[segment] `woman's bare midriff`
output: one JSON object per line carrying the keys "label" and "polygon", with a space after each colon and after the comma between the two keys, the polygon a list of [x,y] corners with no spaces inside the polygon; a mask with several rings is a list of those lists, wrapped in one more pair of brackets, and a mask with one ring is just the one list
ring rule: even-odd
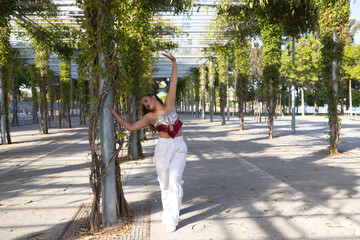
{"label": "woman's bare midriff", "polygon": [[[160,131],[159,133],[159,137],[162,138],[171,138],[169,134],[166,132],[164,132]],[[179,129],[179,130],[175,137],[181,136],[182,134],[181,129]]]}

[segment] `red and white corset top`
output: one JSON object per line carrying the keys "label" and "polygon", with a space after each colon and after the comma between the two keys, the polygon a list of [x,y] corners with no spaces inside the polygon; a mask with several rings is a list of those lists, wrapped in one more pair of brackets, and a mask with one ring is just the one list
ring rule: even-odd
{"label": "red and white corset top", "polygon": [[178,116],[176,112],[174,111],[170,111],[160,115],[159,115],[155,124],[155,126],[160,133],[160,131],[165,132],[166,132],[171,136],[169,137],[175,138],[175,137],[182,125],[182,122],[180,121]]}

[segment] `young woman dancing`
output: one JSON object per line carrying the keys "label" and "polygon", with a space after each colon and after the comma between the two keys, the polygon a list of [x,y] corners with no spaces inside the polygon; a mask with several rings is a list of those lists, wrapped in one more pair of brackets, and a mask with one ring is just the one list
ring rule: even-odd
{"label": "young woman dancing", "polygon": [[110,105],[109,107],[112,113],[119,123],[123,125],[128,131],[135,131],[145,127],[150,124],[156,127],[159,134],[159,139],[155,147],[154,162],[156,167],[161,193],[163,212],[162,222],[167,225],[166,232],[174,232],[178,224],[179,214],[183,195],[182,182],[182,176],[186,161],[187,147],[183,139],[181,128],[182,124],[175,110],[175,101],[178,76],[176,58],[170,54],[162,54],[172,61],[172,72],[170,78],[170,86],[169,91],[164,103],[154,94],[146,94],[141,100],[144,110],[144,116],[139,120],[132,124],[120,117]]}

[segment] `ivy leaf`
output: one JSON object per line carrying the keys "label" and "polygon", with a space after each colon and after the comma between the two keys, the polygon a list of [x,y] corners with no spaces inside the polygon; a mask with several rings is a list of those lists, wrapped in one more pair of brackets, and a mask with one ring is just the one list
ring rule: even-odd
{"label": "ivy leaf", "polygon": [[126,133],[124,132],[119,132],[118,135],[119,138],[123,138],[126,137]]}

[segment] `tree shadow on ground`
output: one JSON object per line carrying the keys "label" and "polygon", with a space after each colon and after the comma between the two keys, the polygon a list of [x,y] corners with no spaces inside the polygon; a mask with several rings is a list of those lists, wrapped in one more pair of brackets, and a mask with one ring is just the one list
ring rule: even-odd
{"label": "tree shadow on ground", "polygon": [[[317,208],[319,203],[329,208],[334,210],[338,213],[342,213],[341,203],[337,206],[333,204],[334,198],[333,192],[342,192],[344,203],[348,197],[360,193],[357,187],[359,179],[358,174],[350,169],[339,166],[335,166],[331,165],[332,157],[316,152],[310,152],[297,157],[292,157],[288,159],[274,154],[269,154],[250,156],[257,148],[263,151],[270,150],[277,147],[278,143],[270,142],[275,140],[265,140],[257,141],[262,137],[249,136],[250,140],[245,140],[237,141],[235,137],[232,142],[227,139],[228,132],[213,132],[205,127],[201,127],[195,126],[196,132],[191,139],[191,144],[199,146],[194,154],[199,158],[199,161],[188,162],[187,168],[184,175],[191,182],[197,182],[202,188],[193,190],[194,194],[193,198],[198,198],[199,196],[212,201],[198,203],[189,209],[184,209],[186,213],[194,209],[194,211],[200,211],[208,206],[212,206],[208,211],[204,211],[199,215],[193,217],[182,221],[183,226],[193,224],[202,219],[209,219],[224,212],[224,209],[229,209],[238,208],[240,212],[247,212],[250,217],[254,214],[261,217],[260,225],[267,231],[269,236],[273,236],[281,238],[286,238],[277,227],[263,219],[267,211],[260,213],[253,207],[253,203],[247,204],[245,208],[241,204],[242,196],[234,196],[233,192],[238,192],[239,195],[243,195],[247,198],[251,198],[252,194],[257,191],[264,192],[272,187],[260,189],[267,185],[265,180],[258,190],[249,181],[250,177],[241,172],[240,166],[225,164],[225,160],[230,163],[232,159],[219,159],[219,161],[214,160],[214,156],[211,152],[216,153],[216,145],[220,146],[235,154],[271,176],[275,177],[281,183],[286,183],[291,188],[301,193],[304,198],[304,202],[308,198],[314,200],[313,205],[307,206],[307,211],[311,212],[311,208]],[[317,144],[321,146],[324,140],[314,139],[300,145],[290,144],[290,148],[296,146],[295,152]],[[244,186],[245,188],[232,188],[231,192],[212,191],[212,189],[225,189],[217,183],[224,182],[227,177],[232,179],[227,181],[232,186]],[[212,147],[206,147],[204,142],[194,140],[199,134],[208,135],[210,139],[216,138]],[[260,194],[262,200],[269,203],[274,202],[273,195],[264,196]],[[300,131],[296,134],[305,136],[313,131]],[[223,196],[233,196],[229,199],[239,199],[239,201],[229,201],[228,197],[222,200]],[[359,138],[352,138],[351,141],[355,146],[357,145],[355,141],[359,142]],[[202,169],[213,164],[214,166],[202,172]],[[239,172],[234,176],[229,176],[229,172]],[[259,194],[255,194],[254,197],[254,202],[259,201],[255,198]],[[221,204],[217,204],[217,198],[219,196]],[[188,175],[189,169],[196,169]],[[359,227],[359,223],[354,220],[356,226]],[[299,234],[303,234],[300,229],[298,229]],[[289,146],[289,141],[285,143]],[[328,189],[332,189],[331,193]]]}
{"label": "tree shadow on ground", "polygon": [[[355,197],[349,200],[348,196],[354,196],[359,194],[359,179],[357,169],[350,168],[340,162],[335,162],[338,158],[329,156],[320,151],[327,147],[324,131],[328,126],[316,126],[308,121],[298,121],[299,126],[306,124],[315,129],[302,129],[291,135],[286,129],[289,125],[288,121],[282,120],[278,121],[278,138],[272,140],[266,139],[267,133],[266,123],[248,123],[248,131],[228,131],[236,129],[238,125],[231,125],[220,128],[218,122],[207,123],[203,120],[196,120],[184,119],[184,134],[189,151],[187,164],[184,173],[184,195],[179,226],[179,230],[186,228],[198,229],[199,223],[205,221],[216,221],[224,229],[221,239],[239,239],[242,233],[247,233],[239,225],[252,223],[262,230],[263,238],[278,239],[289,239],[284,229],[288,228],[296,237],[290,239],[345,239],[350,235],[342,237],[335,231],[339,228],[328,228],[328,233],[326,237],[309,237],[311,233],[294,221],[301,218],[320,219],[335,216],[355,216],[359,210],[353,207],[349,201],[357,201]],[[126,180],[126,193],[130,195],[135,192],[148,191],[147,197],[153,204],[152,212],[157,213],[162,210],[160,199],[160,191],[150,190],[158,187],[154,165],[150,162],[141,164],[142,172],[135,175],[130,174]],[[353,143],[347,146],[348,151],[354,150],[360,141],[356,136],[345,135],[343,141]],[[238,221],[236,227],[239,235],[234,235],[234,230],[231,225],[232,221]],[[360,223],[352,217],[353,228],[360,229]],[[274,219],[281,219],[283,225],[274,222]],[[344,124],[343,128],[351,128],[351,125]],[[145,200],[130,200],[128,202],[136,202]]]}
{"label": "tree shadow on ground", "polygon": [[[183,203],[179,228],[199,228],[198,224],[204,220],[220,222],[224,229],[229,228],[229,220],[234,219],[240,220],[245,223],[252,222],[261,228],[265,236],[274,239],[288,239],[283,228],[274,223],[274,219],[282,219],[298,238],[293,239],[302,239],[307,237],[311,234],[297,224],[293,223],[291,219],[304,217],[313,218],[325,218],[331,216],[328,212],[322,213],[319,209],[323,208],[328,209],[339,215],[346,214],[341,207],[345,206],[341,204],[336,205],[333,201],[341,201],[346,205],[348,196],[359,194],[358,185],[359,178],[357,173],[341,165],[337,166],[331,165],[333,158],[320,151],[326,149],[326,139],[317,136],[328,126],[316,126],[316,129],[302,129],[295,134],[295,138],[289,134],[290,130],[280,130],[286,128],[288,123],[284,121],[285,125],[279,127],[279,137],[272,140],[266,139],[267,133],[267,126],[262,123],[248,124],[248,131],[234,131],[238,126],[229,126],[219,130],[219,122],[209,123],[199,120],[194,122],[184,120],[184,134],[189,151],[187,163],[183,177],[185,181]],[[148,165],[146,170],[140,174],[141,178],[133,179],[127,182],[127,192],[132,193],[131,189],[145,191],[147,187],[158,187],[152,165]],[[160,191],[149,193],[148,198],[153,201],[153,213],[161,212]],[[332,233],[329,226],[330,232],[324,239],[341,239],[337,232]],[[223,239],[239,239],[228,231],[223,231]],[[355,218],[351,221],[357,229],[360,225]],[[334,192],[342,193],[342,197],[334,196]],[[278,154],[288,147],[287,154]],[[315,125],[316,124],[307,121],[303,124]],[[283,211],[282,205],[286,206],[289,210]],[[353,142],[360,138],[348,139]],[[299,143],[297,139],[306,138]],[[142,186],[145,181],[147,186]]]}

